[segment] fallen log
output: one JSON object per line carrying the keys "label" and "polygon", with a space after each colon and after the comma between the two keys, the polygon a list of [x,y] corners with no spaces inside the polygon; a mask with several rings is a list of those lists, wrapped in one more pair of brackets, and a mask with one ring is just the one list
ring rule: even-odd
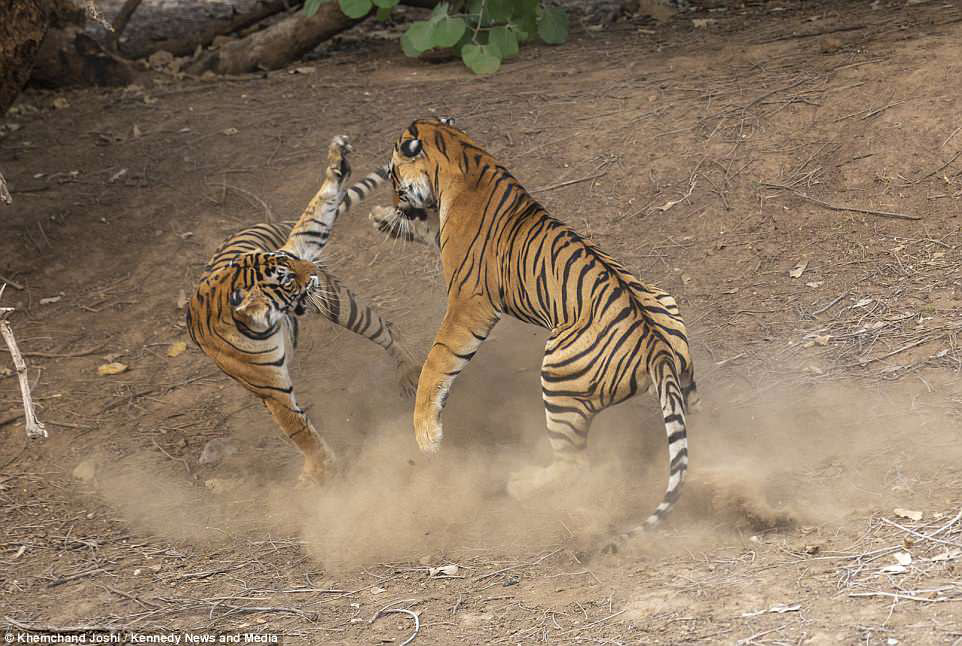
{"label": "fallen log", "polygon": [[309,17],[297,12],[264,29],[205,53],[187,69],[196,75],[210,70],[218,74],[238,74],[265,69],[278,69],[305,54],[322,42],[364,20],[348,18],[335,1],[321,6],[317,13]]}
{"label": "fallen log", "polygon": [[121,45],[120,50],[124,56],[135,59],[146,57],[157,51],[166,51],[176,56],[189,56],[200,46],[208,47],[217,36],[238,32],[299,4],[296,0],[263,0],[250,12],[236,15],[226,20],[220,20],[191,35],[135,45]]}

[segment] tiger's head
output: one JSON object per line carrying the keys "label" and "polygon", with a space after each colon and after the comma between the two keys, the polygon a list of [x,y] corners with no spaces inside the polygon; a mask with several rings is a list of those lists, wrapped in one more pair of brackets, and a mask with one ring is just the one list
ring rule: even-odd
{"label": "tiger's head", "polygon": [[307,304],[319,309],[317,289],[319,285],[318,268],[313,262],[301,259],[282,251],[272,252],[258,252],[245,254],[231,262],[226,271],[234,273],[230,278],[228,302],[236,318],[252,329],[263,329],[272,327],[282,316],[292,313],[299,315],[304,313]]}
{"label": "tiger's head", "polygon": [[391,162],[391,176],[395,191],[397,205],[403,213],[408,209],[429,209],[438,207],[441,193],[448,180],[464,174],[464,163],[463,155],[467,153],[488,155],[465,133],[454,127],[454,118],[442,117],[437,120],[417,120],[406,129],[396,143]]}

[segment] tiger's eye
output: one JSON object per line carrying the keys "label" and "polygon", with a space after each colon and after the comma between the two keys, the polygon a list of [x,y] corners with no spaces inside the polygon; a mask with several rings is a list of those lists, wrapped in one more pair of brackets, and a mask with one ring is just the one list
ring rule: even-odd
{"label": "tiger's eye", "polygon": [[401,144],[400,149],[401,153],[408,158],[412,158],[416,156],[421,152],[422,148],[420,140],[415,138],[407,140]]}
{"label": "tiger's eye", "polygon": [[240,305],[243,299],[243,293],[238,289],[234,289],[229,296],[229,303],[232,307],[236,307]]}

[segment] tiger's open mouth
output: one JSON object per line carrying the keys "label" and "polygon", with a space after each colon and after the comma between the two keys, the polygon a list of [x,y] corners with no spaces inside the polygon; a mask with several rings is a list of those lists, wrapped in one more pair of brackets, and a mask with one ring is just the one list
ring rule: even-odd
{"label": "tiger's open mouth", "polygon": [[412,221],[427,221],[428,215],[426,208],[422,208],[411,206],[402,202],[397,208],[396,211],[399,216]]}

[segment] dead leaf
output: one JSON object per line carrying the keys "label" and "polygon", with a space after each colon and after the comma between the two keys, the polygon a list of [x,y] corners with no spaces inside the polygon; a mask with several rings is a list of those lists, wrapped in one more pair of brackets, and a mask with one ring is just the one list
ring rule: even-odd
{"label": "dead leaf", "polygon": [[310,66],[301,66],[290,70],[289,74],[314,74],[317,68]]}
{"label": "dead leaf", "polygon": [[53,99],[52,104],[53,108],[59,110],[65,109],[70,107],[70,104],[66,98],[62,97],[57,97]]}
{"label": "dead leaf", "polygon": [[796,279],[801,277],[808,265],[808,261],[801,261],[789,272],[789,276]]}
{"label": "dead leaf", "polygon": [[132,128],[132,133],[133,137],[137,138],[141,137],[143,133],[137,124],[134,124]]}
{"label": "dead leaf", "polygon": [[899,565],[907,566],[911,564],[913,559],[910,553],[906,552],[895,552],[894,556],[896,560]]}
{"label": "dead leaf", "polygon": [[858,308],[864,307],[872,303],[874,299],[869,297],[864,298],[860,299],[852,306]]}
{"label": "dead leaf", "polygon": [[184,309],[187,303],[187,297],[185,292],[182,288],[178,293],[176,304],[177,309]]}
{"label": "dead leaf", "polygon": [[905,566],[898,564],[892,564],[884,567],[880,569],[880,574],[902,574],[908,571]]}
{"label": "dead leaf", "polygon": [[457,565],[452,564],[447,566],[433,567],[429,568],[429,577],[450,576],[455,576],[459,569]]}
{"label": "dead leaf", "polygon": [[113,363],[102,364],[97,370],[99,375],[104,376],[115,375],[128,371],[128,366],[125,364],[117,362],[111,362]]}
{"label": "dead leaf", "polygon": [[114,183],[122,177],[127,173],[127,168],[123,168],[109,178],[108,183]]}
{"label": "dead leaf", "polygon": [[58,295],[58,296],[43,298],[38,302],[42,305],[51,304],[59,302],[63,297]]}
{"label": "dead leaf", "polygon": [[907,519],[915,521],[920,521],[923,517],[923,512],[919,511],[911,510],[900,508],[894,509],[894,514],[898,517]]}
{"label": "dead leaf", "polygon": [[707,18],[696,18],[692,19],[692,23],[695,28],[704,28],[716,22],[715,19]]}
{"label": "dead leaf", "polygon": [[371,594],[374,595],[380,594],[385,592],[386,591],[384,588],[375,586],[370,589]]}
{"label": "dead leaf", "polygon": [[953,560],[962,557],[962,549],[951,549],[931,557],[928,560],[932,562],[936,562]]}
{"label": "dead leaf", "polygon": [[167,357],[172,358],[176,357],[185,352],[187,348],[185,341],[176,341],[170,345],[166,353]]}
{"label": "dead leaf", "polygon": [[231,136],[235,135],[239,133],[239,130],[233,127],[229,127],[222,131],[223,135]]}
{"label": "dead leaf", "polygon": [[816,335],[814,338],[815,344],[823,347],[828,345],[832,335]]}
{"label": "dead leaf", "polygon": [[816,289],[820,287],[824,284],[824,281],[817,281],[813,282],[809,282],[805,285],[811,288]]}

